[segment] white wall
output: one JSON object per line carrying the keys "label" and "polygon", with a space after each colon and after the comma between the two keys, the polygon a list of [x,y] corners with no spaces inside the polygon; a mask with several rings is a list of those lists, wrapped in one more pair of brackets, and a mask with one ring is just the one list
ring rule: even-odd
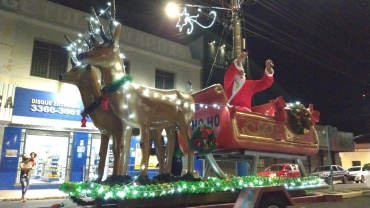
{"label": "white wall", "polygon": [[351,167],[352,167],[352,161],[361,161],[361,165],[363,165],[369,163],[370,163],[370,149],[368,149],[366,150],[359,151],[353,152],[347,152],[339,153],[339,157],[341,158],[342,166],[343,168],[347,169]]}

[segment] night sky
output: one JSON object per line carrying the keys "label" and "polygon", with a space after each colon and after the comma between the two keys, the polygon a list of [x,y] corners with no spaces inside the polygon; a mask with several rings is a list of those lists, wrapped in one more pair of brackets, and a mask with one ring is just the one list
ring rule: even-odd
{"label": "night sky", "polygon": [[[252,78],[260,78],[257,71],[264,67],[264,61],[269,58],[273,60],[275,65],[275,82],[271,88],[255,95],[256,104],[264,103],[282,94],[286,102],[301,101],[306,107],[310,103],[314,104],[314,109],[321,112],[319,125],[328,125],[336,127],[342,131],[352,132],[357,135],[370,133],[370,70],[370,1],[366,0],[261,0],[249,0],[242,3],[243,28],[243,36],[246,40],[251,66]],[[225,40],[232,41],[232,32],[224,28],[230,19],[226,10],[217,10],[218,20],[211,28],[205,29],[195,26],[194,31],[191,35],[185,35],[185,27],[181,34],[176,27],[177,19],[169,19],[164,12],[165,5],[170,0],[116,0],[116,19],[124,25],[182,44],[187,44],[207,33],[224,34]],[[88,13],[91,5],[98,11],[106,8],[106,1],[100,0],[50,0]],[[176,2],[213,7],[229,7],[230,0],[182,0]],[[207,21],[206,17],[200,17],[198,21]]]}

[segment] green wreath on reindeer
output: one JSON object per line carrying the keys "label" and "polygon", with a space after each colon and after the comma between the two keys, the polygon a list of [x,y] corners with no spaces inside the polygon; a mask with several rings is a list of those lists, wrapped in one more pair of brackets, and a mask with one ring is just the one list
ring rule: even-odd
{"label": "green wreath on reindeer", "polygon": [[203,124],[201,124],[194,130],[191,139],[190,143],[190,147],[195,151],[200,152],[198,153],[204,154],[212,152],[216,147],[216,137],[213,130],[211,126]]}
{"label": "green wreath on reindeer", "polygon": [[293,132],[299,135],[303,135],[308,133],[310,129],[313,125],[312,116],[311,114],[303,104],[295,104],[290,107],[291,109],[288,115],[289,117],[289,124]]}

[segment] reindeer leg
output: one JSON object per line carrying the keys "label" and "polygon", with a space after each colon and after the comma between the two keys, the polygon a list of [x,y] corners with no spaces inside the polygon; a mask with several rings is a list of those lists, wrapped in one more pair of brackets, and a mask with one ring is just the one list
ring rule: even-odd
{"label": "reindeer leg", "polygon": [[[120,174],[120,170],[121,158],[120,159],[121,153],[121,149],[123,133],[125,132],[121,131],[120,132],[121,128],[114,128],[113,141],[113,148],[114,160],[113,171],[113,175],[118,175]],[[125,126],[122,121],[122,129],[126,127]],[[115,124],[118,125],[120,124]]]}
{"label": "reindeer leg", "polygon": [[150,141],[151,141],[149,137],[150,125],[149,127],[150,122],[147,122],[147,125],[141,125],[140,128],[140,133],[141,138],[140,143],[142,154],[141,166],[140,177],[144,177],[143,178],[147,177],[148,168],[148,164],[150,145]]}
{"label": "reindeer leg", "polygon": [[172,166],[172,162],[175,145],[175,126],[165,127],[167,138],[167,143],[165,149],[166,160],[165,167],[165,173],[171,173]]}
{"label": "reindeer leg", "polygon": [[107,154],[107,152],[109,141],[110,136],[108,135],[101,134],[101,141],[99,153],[99,158],[100,156],[98,167],[98,179],[97,177],[96,181],[99,182],[101,181],[104,174],[105,163]]}
{"label": "reindeer leg", "polygon": [[164,168],[165,160],[165,156],[164,143],[161,136],[163,129],[154,129],[156,130],[151,130],[151,134],[154,142],[156,153],[157,158],[159,163],[159,175],[163,173],[164,173],[165,169]]}
{"label": "reindeer leg", "polygon": [[[190,123],[188,126],[185,121],[183,122],[179,122],[179,126],[178,127],[181,134],[185,140],[186,142],[187,140],[187,145],[189,144],[191,136],[190,137],[190,132],[188,130]],[[194,151],[189,148],[188,146],[188,174],[189,172],[192,176],[193,175],[194,167]]]}
{"label": "reindeer leg", "polygon": [[128,167],[130,152],[130,145],[132,132],[130,131],[132,130],[131,128],[127,128],[125,124],[121,124],[123,125],[123,138],[122,136],[123,141],[121,144],[120,149],[121,147],[121,155],[120,166],[121,164],[120,171],[120,175],[127,175],[128,173]]}

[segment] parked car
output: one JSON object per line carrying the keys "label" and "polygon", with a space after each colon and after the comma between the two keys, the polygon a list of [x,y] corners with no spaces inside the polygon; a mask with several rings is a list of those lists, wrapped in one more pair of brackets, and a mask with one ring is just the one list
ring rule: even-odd
{"label": "parked car", "polygon": [[298,168],[298,165],[294,164],[287,163],[283,163],[281,164],[277,164],[271,165],[268,167],[263,171],[258,173],[257,175],[259,176],[278,177],[299,177],[301,176],[300,172]]}
{"label": "parked car", "polygon": [[370,169],[369,167],[359,166],[354,166],[348,169],[349,173],[349,180],[354,181],[357,183],[361,182],[362,183],[366,182],[365,181],[365,176],[369,176],[370,174]]}
{"label": "parked car", "polygon": [[[343,184],[347,183],[349,176],[349,172],[340,166],[338,165],[332,165],[333,181],[342,181]],[[316,168],[313,172],[308,175],[313,176],[317,176],[324,180],[327,184],[331,184],[331,179],[330,175],[331,173],[330,169],[330,165],[326,165],[324,166],[320,166]]]}

